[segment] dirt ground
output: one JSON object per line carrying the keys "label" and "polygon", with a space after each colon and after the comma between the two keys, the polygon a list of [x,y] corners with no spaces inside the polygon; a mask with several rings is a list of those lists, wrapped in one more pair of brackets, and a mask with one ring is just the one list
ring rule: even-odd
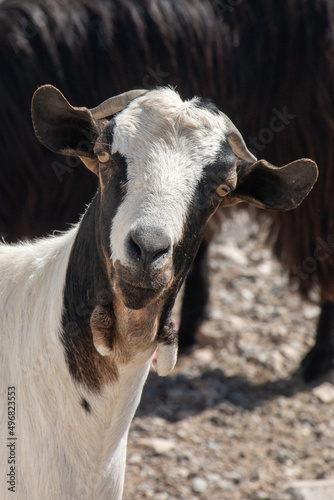
{"label": "dirt ground", "polygon": [[211,249],[210,274],[212,286],[208,317],[198,335],[199,347],[188,356],[180,358],[176,367],[169,377],[159,377],[152,371],[146,384],[141,403],[131,427],[129,438],[124,500],[152,499],[157,500],[284,500],[283,490],[291,482],[298,479],[334,478],[334,390],[332,374],[317,384],[304,384],[298,371],[300,361],[313,343],[314,331],[319,309],[316,303],[302,301],[297,293],[289,285],[286,275],[265,244],[265,234],[245,212],[238,212],[233,219],[227,222],[224,230]]}

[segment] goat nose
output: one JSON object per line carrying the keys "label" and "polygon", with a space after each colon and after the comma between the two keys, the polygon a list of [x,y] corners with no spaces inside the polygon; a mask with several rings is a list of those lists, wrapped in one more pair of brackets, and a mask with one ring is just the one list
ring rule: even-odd
{"label": "goat nose", "polygon": [[159,264],[163,265],[165,259],[169,254],[171,250],[171,239],[165,230],[158,227],[138,227],[130,231],[128,242],[129,254],[132,260],[141,261],[145,267],[153,264],[157,265]]}

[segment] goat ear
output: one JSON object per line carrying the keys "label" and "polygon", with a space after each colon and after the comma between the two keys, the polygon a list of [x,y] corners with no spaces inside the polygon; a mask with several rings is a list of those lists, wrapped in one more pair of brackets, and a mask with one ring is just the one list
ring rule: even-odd
{"label": "goat ear", "polygon": [[222,205],[229,206],[240,202],[245,201],[263,209],[272,210],[289,210],[298,206],[311,190],[318,176],[318,170],[316,165],[312,160],[306,159],[301,159],[293,162],[282,167],[275,167],[264,160],[260,160],[252,164],[244,162],[238,166],[238,182],[235,190],[229,195],[225,197]]}
{"label": "goat ear", "polygon": [[98,126],[91,113],[86,107],[74,107],[70,104],[59,90],[51,85],[44,85],[33,94],[31,110],[33,126],[37,139],[45,146],[52,151],[61,154],[80,157],[87,167],[95,173],[97,173],[98,167],[98,161],[94,154],[93,150],[94,144],[98,136]]}

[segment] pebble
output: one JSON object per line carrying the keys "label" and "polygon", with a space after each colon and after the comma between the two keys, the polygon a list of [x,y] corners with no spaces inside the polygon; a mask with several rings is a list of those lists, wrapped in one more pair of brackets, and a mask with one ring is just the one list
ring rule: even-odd
{"label": "pebble", "polygon": [[129,455],[127,459],[127,463],[132,464],[140,464],[142,460],[142,456],[138,453],[133,454]]}
{"label": "pebble", "polygon": [[246,327],[247,323],[242,317],[236,315],[231,314],[223,316],[224,324],[226,324],[226,329],[232,328],[236,330],[242,331]]}
{"label": "pebble", "polygon": [[220,479],[218,483],[217,484],[218,488],[222,491],[232,491],[236,488],[235,487],[234,483],[228,480]]}
{"label": "pebble", "polygon": [[[217,451],[220,449],[219,445],[218,445],[211,440],[207,440],[206,444],[207,448],[208,449],[209,449],[216,452]],[[220,476],[216,474],[212,474],[212,479],[215,475],[215,478],[219,478]]]}
{"label": "pebble", "polygon": [[269,494],[263,491],[259,491],[259,493],[258,491],[255,497],[255,500],[270,500],[270,496],[268,495]]}
{"label": "pebble", "polygon": [[176,435],[182,439],[186,439],[188,437],[188,433],[187,433],[184,428],[183,430],[182,428],[176,431]]}
{"label": "pebble", "polygon": [[213,347],[216,349],[224,347],[226,343],[226,340],[223,335],[221,330],[219,329],[206,328],[206,325],[203,325],[197,333],[196,337],[197,341],[200,346],[204,346],[208,345]]}
{"label": "pebble", "polygon": [[207,481],[204,479],[200,477],[195,477],[192,482],[192,488],[193,492],[197,493],[201,493],[205,491],[207,488]]}
{"label": "pebble", "polygon": [[254,293],[250,290],[247,288],[242,288],[240,292],[243,298],[248,301],[253,302],[255,298]]}
{"label": "pebble", "polygon": [[160,492],[155,494],[155,500],[169,500],[169,496],[167,492]]}
{"label": "pebble", "polygon": [[326,404],[334,402],[334,385],[328,382],[324,382],[324,383],[320,385],[313,389],[312,393],[322,402]]}
{"label": "pebble", "polygon": [[319,480],[301,481],[297,481],[293,483],[284,491],[285,497],[281,496],[277,496],[277,500],[281,500],[282,498],[290,500],[333,500],[334,496],[334,480]]}
{"label": "pebble", "polygon": [[318,318],[320,314],[321,311],[320,306],[308,303],[303,305],[303,314],[305,318],[309,320],[312,319]]}
{"label": "pebble", "polygon": [[212,349],[208,347],[207,348],[197,349],[199,350],[195,351],[194,356],[195,359],[200,365],[205,364],[210,364],[212,361],[214,357],[214,353]]}
{"label": "pebble", "polygon": [[280,346],[279,345],[279,350],[283,356],[287,359],[292,360],[297,362],[300,358],[301,354],[299,349],[288,344],[284,344]]}
{"label": "pebble", "polygon": [[243,251],[236,246],[234,245],[219,245],[218,248],[219,255],[231,261],[235,264],[239,266],[244,266],[246,267],[248,263],[248,259]]}
{"label": "pebble", "polygon": [[138,444],[145,447],[152,448],[155,453],[159,455],[167,453],[173,449],[174,449],[176,444],[175,441],[161,438],[143,438],[138,440]]}

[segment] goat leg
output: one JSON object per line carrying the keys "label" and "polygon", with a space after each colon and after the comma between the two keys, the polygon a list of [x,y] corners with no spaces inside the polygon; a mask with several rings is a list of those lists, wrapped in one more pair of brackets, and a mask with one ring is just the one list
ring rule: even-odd
{"label": "goat leg", "polygon": [[307,354],[302,361],[302,371],[303,377],[306,382],[312,381],[325,374],[334,367],[334,303],[330,302],[325,302],[322,306],[321,312],[318,323],[316,337],[316,341],[314,346]]}
{"label": "goat leg", "polygon": [[179,351],[183,352],[196,343],[195,337],[196,331],[201,324],[205,317],[205,313],[209,298],[208,260],[208,251],[209,245],[204,241],[202,241],[194,261],[185,281],[184,294],[181,312],[181,317],[179,331]]}

